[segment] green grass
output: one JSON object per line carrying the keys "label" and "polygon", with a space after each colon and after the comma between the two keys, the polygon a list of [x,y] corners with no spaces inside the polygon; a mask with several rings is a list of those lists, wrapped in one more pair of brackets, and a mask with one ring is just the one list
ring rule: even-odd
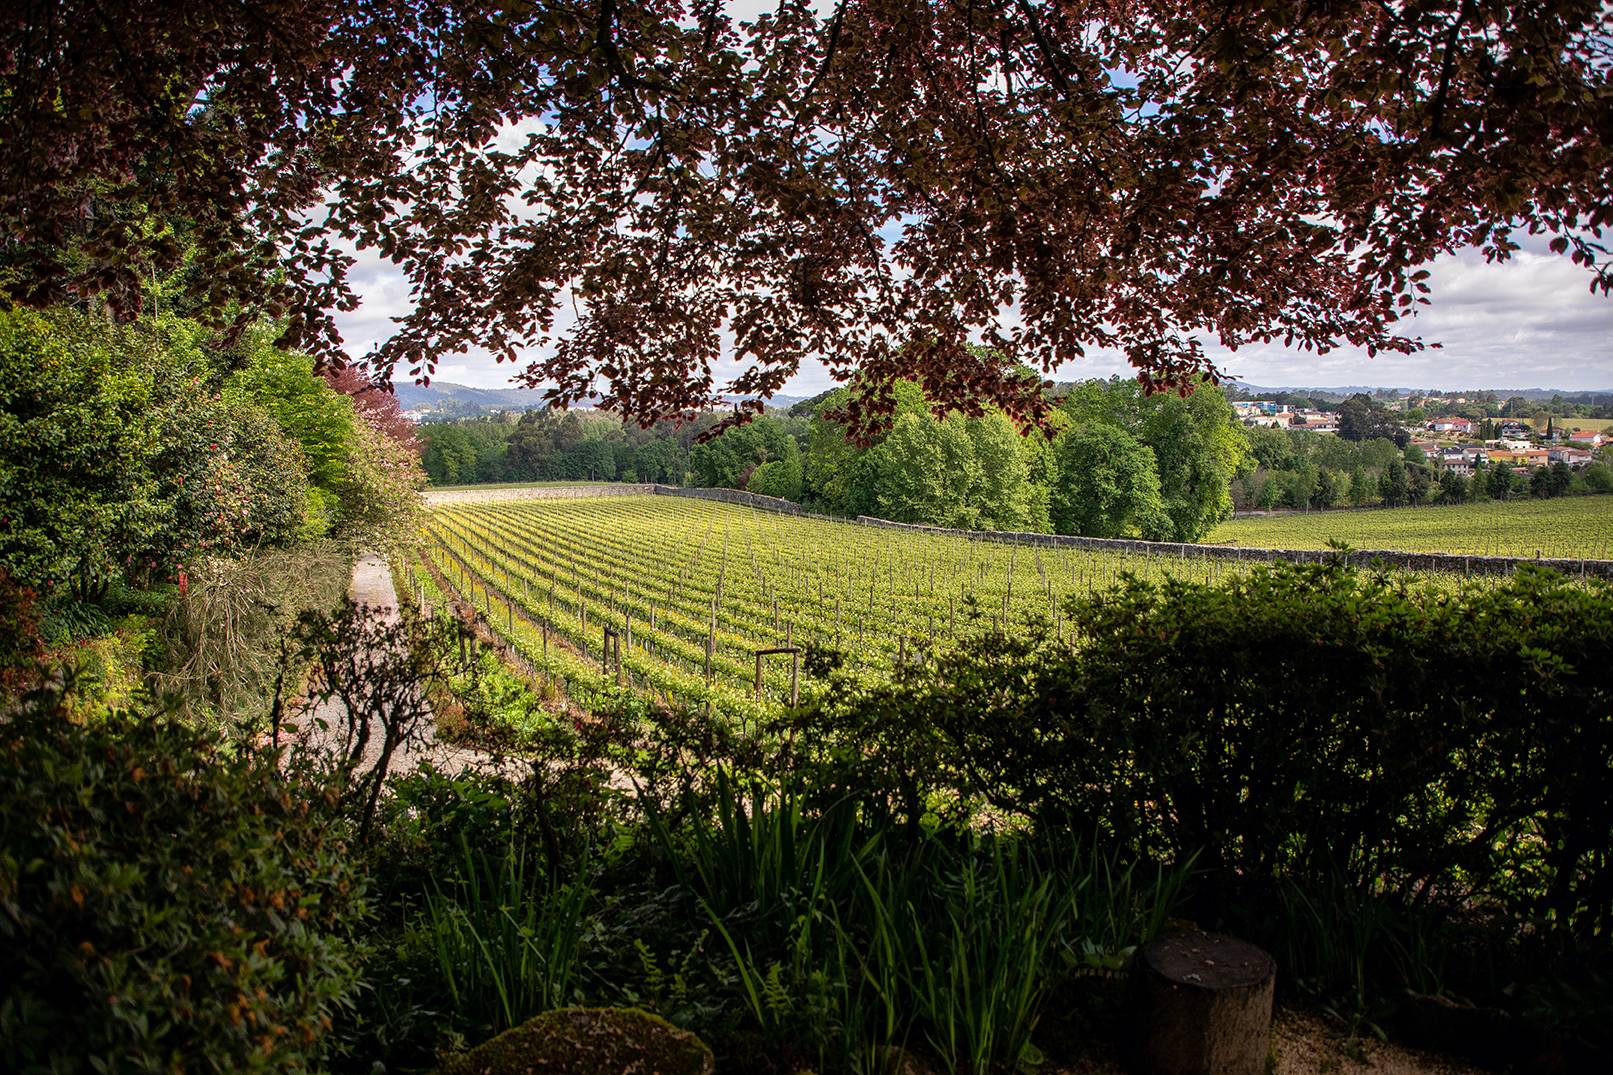
{"label": "green grass", "polygon": [[1302,513],[1235,519],[1221,524],[1206,538],[1206,542],[1251,547],[1317,549],[1326,547],[1330,540],[1339,540],[1357,548],[1528,557],[1613,558],[1613,496],[1586,496],[1544,500],[1531,499],[1446,506]]}

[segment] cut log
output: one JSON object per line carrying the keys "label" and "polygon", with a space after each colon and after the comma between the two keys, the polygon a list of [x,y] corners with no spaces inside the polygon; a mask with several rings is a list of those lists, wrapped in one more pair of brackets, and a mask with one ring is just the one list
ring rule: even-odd
{"label": "cut log", "polygon": [[1145,946],[1140,957],[1143,1028],[1140,1059],[1146,1075],[1262,1075],[1267,1070],[1276,963],[1260,948],[1227,935],[1196,932],[1163,937]]}

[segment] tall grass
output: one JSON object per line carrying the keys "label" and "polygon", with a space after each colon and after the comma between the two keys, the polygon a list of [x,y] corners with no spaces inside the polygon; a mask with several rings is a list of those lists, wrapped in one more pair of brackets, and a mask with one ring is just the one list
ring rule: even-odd
{"label": "tall grass", "polygon": [[879,982],[896,983],[908,999],[915,1026],[949,1072],[983,1072],[1030,1058],[1031,1037],[1055,973],[1053,955],[1065,917],[1074,906],[1068,892],[1073,878],[1037,863],[1023,845],[996,839],[955,851],[935,843],[921,850],[918,862],[902,862],[885,853],[876,857],[863,878],[869,901],[870,960],[885,964],[870,972]]}
{"label": "tall grass", "polygon": [[525,849],[514,845],[503,855],[476,855],[467,851],[463,881],[427,892],[424,931],[456,1013],[470,1022],[488,1021],[496,1031],[515,1026],[531,1016],[573,1001],[579,970],[578,949],[592,889],[585,880],[558,885],[530,867]]}
{"label": "tall grass", "polygon": [[713,799],[675,833],[653,804],[645,806],[652,828],[680,882],[697,897],[732,958],[742,1003],[763,1036],[818,1055],[820,1064],[872,1072],[889,1066],[890,1046],[925,1045],[951,1073],[981,1073],[1035,1060],[1034,1034],[1050,991],[1068,975],[1123,963],[1134,947],[1160,932],[1180,890],[1186,870],[1126,865],[1068,842],[942,830],[911,839],[904,830],[867,820],[849,803],[809,812],[795,796],[757,785],[740,788],[719,774]]}

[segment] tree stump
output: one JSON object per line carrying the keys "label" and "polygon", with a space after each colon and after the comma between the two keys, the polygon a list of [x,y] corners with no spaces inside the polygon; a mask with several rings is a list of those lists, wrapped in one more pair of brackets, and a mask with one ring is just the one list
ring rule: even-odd
{"label": "tree stump", "polygon": [[1269,955],[1254,945],[1226,935],[1195,932],[1165,937],[1146,945],[1141,953],[1140,970],[1143,1011],[1142,1070],[1149,1075],[1264,1075],[1268,1053],[1276,965]]}

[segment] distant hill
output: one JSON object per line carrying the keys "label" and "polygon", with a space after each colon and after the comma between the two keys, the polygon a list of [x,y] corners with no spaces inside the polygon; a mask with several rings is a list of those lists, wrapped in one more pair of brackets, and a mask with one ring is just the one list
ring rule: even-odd
{"label": "distant hill", "polygon": [[[408,381],[397,381],[394,386],[395,396],[404,410],[457,410],[466,406],[490,410],[524,410],[540,408],[545,406],[541,390],[523,388],[485,389],[438,381],[425,386]],[[460,406],[443,406],[454,403]]]}
{"label": "distant hill", "polygon": [[1253,394],[1270,393],[1321,394],[1345,397],[1357,393],[1373,394],[1382,390],[1398,395],[1419,394],[1435,391],[1445,394],[1468,394],[1484,391],[1492,392],[1501,399],[1517,396],[1527,399],[1547,400],[1559,395],[1570,402],[1596,402],[1598,397],[1613,395],[1613,389],[1585,390],[1570,390],[1547,388],[1476,388],[1472,386],[1449,385],[1432,388],[1391,387],[1363,385],[1333,386],[1261,386],[1234,379],[1230,383],[1241,391]]}

